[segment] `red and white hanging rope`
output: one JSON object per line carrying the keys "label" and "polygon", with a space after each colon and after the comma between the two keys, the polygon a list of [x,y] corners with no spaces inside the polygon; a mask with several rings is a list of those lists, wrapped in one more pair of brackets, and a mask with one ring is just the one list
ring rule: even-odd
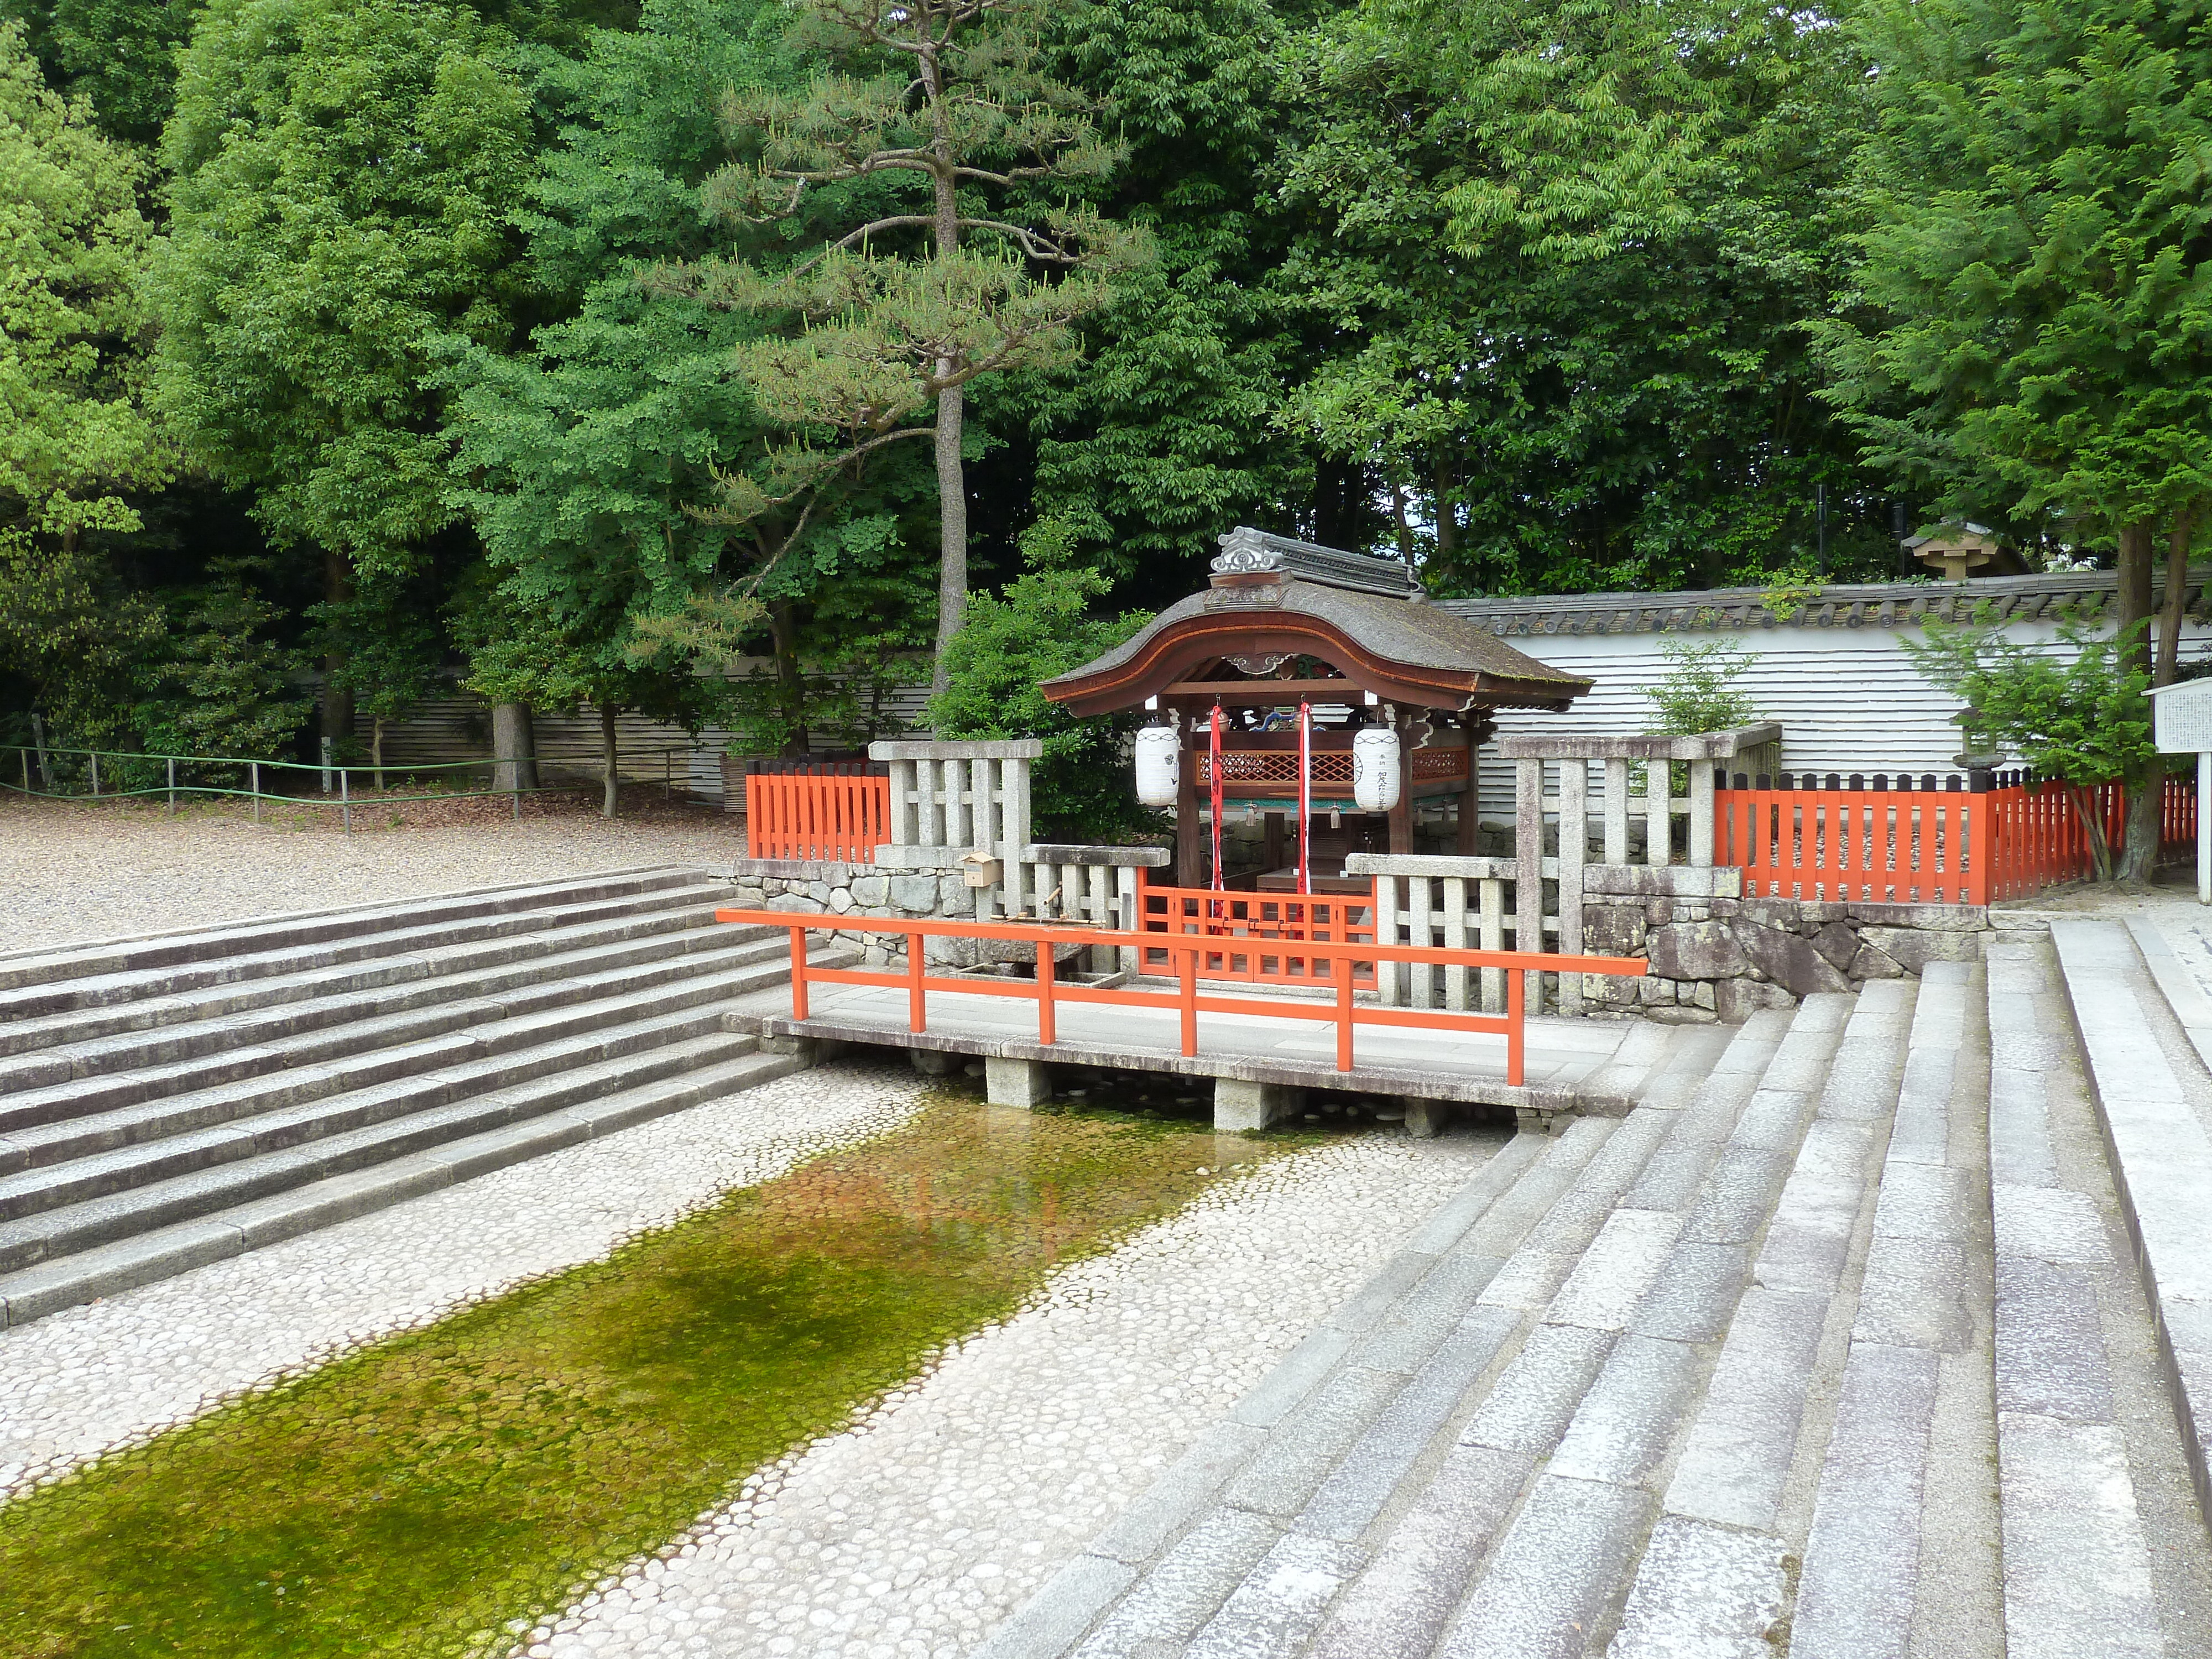
{"label": "red and white hanging rope", "polygon": [[1223,710],[1218,702],[1212,710],[1210,748],[1210,795],[1212,868],[1211,886],[1216,890],[1224,890],[1222,864],[1222,841],[1224,807],[1224,773],[1222,744]]}
{"label": "red and white hanging rope", "polygon": [[1297,890],[1302,894],[1310,894],[1310,836],[1312,760],[1311,739],[1311,713],[1309,702],[1302,701],[1299,706],[1299,779]]}

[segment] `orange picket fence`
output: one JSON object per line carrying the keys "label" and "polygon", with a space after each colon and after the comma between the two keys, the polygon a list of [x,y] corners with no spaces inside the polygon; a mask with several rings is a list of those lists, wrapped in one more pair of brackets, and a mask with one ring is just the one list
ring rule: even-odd
{"label": "orange picket fence", "polygon": [[[1305,948],[1318,944],[1373,944],[1376,909],[1371,891],[1366,894],[1293,894],[1182,888],[1152,884],[1143,869],[1139,870],[1137,927],[1143,933],[1203,938],[1208,942],[1200,954],[1199,973],[1202,978],[1292,984],[1328,983],[1329,957]],[[1139,947],[1142,971],[1168,972],[1173,949],[1148,940]],[[1375,988],[1372,958],[1355,962],[1354,988],[1365,991]]]}
{"label": "orange picket fence", "polygon": [[[731,908],[716,911],[722,922],[784,929],[789,933],[793,1019],[810,1018],[810,987],[825,982],[905,988],[910,1031],[927,1031],[930,993],[1030,999],[1036,1003],[1039,1044],[1058,1043],[1057,1009],[1064,1004],[1085,1003],[1176,1011],[1180,1016],[1180,1052],[1188,1058],[1199,1054],[1199,1016],[1205,1012],[1334,1024],[1338,1071],[1355,1069],[1355,1031],[1359,1026],[1394,1026],[1503,1035],[1506,1043],[1506,1083],[1519,1087],[1525,1080],[1524,972],[1507,974],[1508,1007],[1500,1016],[1388,1006],[1355,1000],[1361,967],[1370,983],[1376,960],[1464,967],[1638,976],[1649,972],[1645,960],[1350,942],[1304,952],[1307,982],[1330,987],[1331,1000],[1200,994],[1200,980],[1214,976],[1203,964],[1220,951],[1218,936],[1170,932],[1147,939],[1143,948],[1163,957],[1172,991],[1063,982],[1055,974],[1055,946],[1127,948],[1130,932],[1037,923],[886,919]],[[1035,952],[1035,979],[931,973],[923,941],[935,937],[1027,944]],[[902,936],[907,960],[902,969],[826,969],[807,962],[807,937],[811,929]]]}
{"label": "orange picket fence", "polygon": [[[1973,787],[1957,775],[1864,778],[1784,775],[1773,782],[1736,776],[1731,787],[1716,789],[1714,862],[1744,871],[1744,896],[1814,901],[1984,905],[2027,895],[2093,872],[2088,836],[2065,786],[2016,773],[1973,774]],[[2166,776],[2161,788],[2161,855],[2172,856],[2194,846],[2197,805],[2193,778]],[[2124,786],[2112,782],[2092,787],[2092,807],[2115,848],[2124,837],[2126,803]]]}
{"label": "orange picket fence", "polygon": [[890,841],[889,777],[864,763],[793,763],[789,769],[773,769],[773,762],[749,769],[745,779],[747,855],[750,858],[872,864],[878,847]]}

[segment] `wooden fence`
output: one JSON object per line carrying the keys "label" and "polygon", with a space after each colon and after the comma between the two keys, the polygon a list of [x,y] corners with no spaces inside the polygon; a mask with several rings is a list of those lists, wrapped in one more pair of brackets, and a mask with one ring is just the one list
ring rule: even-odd
{"label": "wooden fence", "polygon": [[[1862,775],[1747,779],[1740,774],[1716,794],[1714,863],[1744,871],[1744,896],[1815,901],[1982,905],[2029,895],[2049,886],[2091,874],[2089,838],[2064,785],[2014,772],[1962,776]],[[2195,844],[2197,802],[2194,780],[2172,775],[2161,788],[2161,853],[2170,855]],[[2124,835],[2124,787],[2112,782],[2093,788],[2094,807],[2116,850]]]}
{"label": "wooden fence", "polygon": [[890,841],[890,784],[885,767],[870,763],[760,763],[749,766],[745,779],[747,855],[752,858],[872,864],[878,847]]}

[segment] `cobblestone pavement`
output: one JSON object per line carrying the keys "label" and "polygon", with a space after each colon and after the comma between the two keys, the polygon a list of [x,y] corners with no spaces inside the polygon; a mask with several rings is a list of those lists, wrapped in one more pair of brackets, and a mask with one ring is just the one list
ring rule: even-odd
{"label": "cobblestone pavement", "polygon": [[333,825],[303,830],[262,823],[211,809],[188,809],[173,819],[147,806],[68,805],[0,800],[0,890],[9,901],[0,951],[127,936],[287,912],[334,908],[483,886],[572,877],[596,870],[662,864],[726,864],[743,853],[742,821],[698,809],[651,805],[649,816],[605,821],[587,805],[565,798],[538,802],[526,817],[343,835]]}
{"label": "cobblestone pavement", "polygon": [[1063,1270],[1037,1304],[1000,1326],[977,1334],[849,1431],[817,1443],[748,1481],[738,1500],[658,1558],[635,1564],[553,1625],[524,1635],[517,1651],[541,1659],[614,1656],[948,1656],[964,1654],[1152,1480],[1505,1143],[1496,1131],[1424,1142],[1371,1134],[1260,1167],[1106,1255]]}
{"label": "cobblestone pavement", "polygon": [[302,1370],[356,1345],[411,1327],[543,1274],[601,1257],[623,1238],[669,1221],[726,1191],[772,1178],[809,1154],[884,1132],[917,1109],[924,1089],[905,1067],[842,1063],[799,1074],[525,1163],[380,1212],[0,1333],[0,1496],[192,1416],[220,1400]]}

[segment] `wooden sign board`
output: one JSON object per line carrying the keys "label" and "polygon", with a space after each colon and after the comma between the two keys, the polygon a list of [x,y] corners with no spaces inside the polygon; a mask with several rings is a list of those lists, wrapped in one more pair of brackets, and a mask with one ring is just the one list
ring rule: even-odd
{"label": "wooden sign board", "polygon": [[2160,754],[2196,754],[2198,757],[2197,872],[2200,903],[2212,905],[2212,812],[2203,809],[2212,799],[2212,678],[2175,683],[2152,690],[2154,744]]}
{"label": "wooden sign board", "polygon": [[2176,683],[2152,691],[2154,720],[2154,741],[2160,753],[2188,754],[2212,751],[2212,678]]}

